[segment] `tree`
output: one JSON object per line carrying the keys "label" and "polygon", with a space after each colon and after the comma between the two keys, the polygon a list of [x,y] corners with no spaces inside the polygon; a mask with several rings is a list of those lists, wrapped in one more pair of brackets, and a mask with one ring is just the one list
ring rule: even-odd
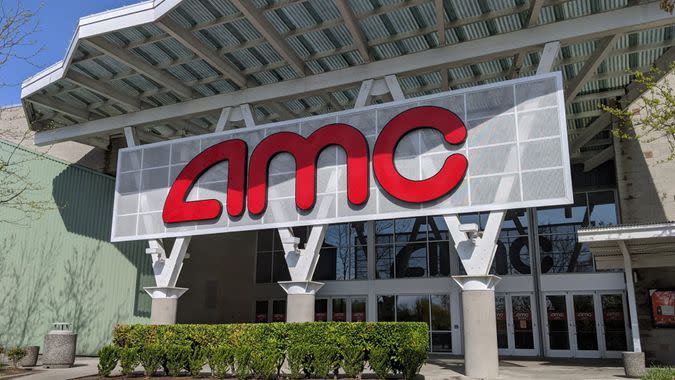
{"label": "tree", "polygon": [[[11,144],[0,144],[0,223],[8,223],[21,224],[38,217],[46,210],[50,208],[51,202],[47,200],[41,200],[39,192],[42,190],[38,183],[30,176],[29,162],[39,159],[42,155],[27,154],[18,147],[30,136],[28,131],[14,131],[3,127],[0,131],[0,139],[11,141]],[[35,65],[32,60],[40,51],[31,37],[37,29],[38,25],[36,12],[27,8],[18,0],[10,6],[5,1],[0,0],[0,86],[7,86],[11,84],[6,79],[6,73],[12,69],[7,67],[16,62],[23,62]]]}
{"label": "tree", "polygon": [[[601,109],[616,118],[618,122],[613,130],[615,135],[624,139],[634,139],[647,143],[662,139],[669,143],[670,153],[664,161],[670,161],[675,159],[675,94],[668,79],[662,79],[665,73],[660,69],[655,67],[646,72],[628,71],[634,78],[634,82],[643,87],[646,91],[642,98],[632,107],[624,109],[622,105],[600,105]],[[669,67],[668,71],[675,71],[675,61]]]}

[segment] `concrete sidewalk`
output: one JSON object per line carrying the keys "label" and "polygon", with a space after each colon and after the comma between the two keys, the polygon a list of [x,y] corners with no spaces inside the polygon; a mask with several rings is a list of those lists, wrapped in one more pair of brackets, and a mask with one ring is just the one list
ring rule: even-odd
{"label": "concrete sidewalk", "polygon": [[[525,379],[558,380],[577,380],[582,379],[605,380],[625,378],[622,365],[620,360],[574,359],[531,359],[515,358],[500,360],[500,379],[507,380]],[[469,380],[463,374],[463,359],[459,357],[450,357],[446,355],[437,355],[432,354],[418,377],[419,380]],[[97,374],[98,359],[94,357],[77,357],[74,368],[62,369],[45,369],[39,366],[34,369],[34,373],[20,378],[32,380],[56,380],[73,379]],[[367,375],[363,378],[373,378]],[[188,375],[185,379],[191,379]]]}

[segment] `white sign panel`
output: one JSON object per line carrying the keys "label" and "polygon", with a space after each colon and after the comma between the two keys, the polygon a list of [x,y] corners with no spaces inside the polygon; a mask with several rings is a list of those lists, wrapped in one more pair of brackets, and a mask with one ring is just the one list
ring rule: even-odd
{"label": "white sign panel", "polygon": [[113,242],[307,225],[545,206],[573,203],[562,80],[559,72],[318,116],[122,149],[119,153],[112,235]]}

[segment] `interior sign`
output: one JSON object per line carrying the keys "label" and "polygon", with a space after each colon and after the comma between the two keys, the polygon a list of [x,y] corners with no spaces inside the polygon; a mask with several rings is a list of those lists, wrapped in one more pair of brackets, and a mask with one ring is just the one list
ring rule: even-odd
{"label": "interior sign", "polygon": [[312,117],[145,145],[120,150],[118,162],[112,240],[119,241],[182,236],[305,225],[546,206],[573,203],[561,75],[556,73],[537,76]]}

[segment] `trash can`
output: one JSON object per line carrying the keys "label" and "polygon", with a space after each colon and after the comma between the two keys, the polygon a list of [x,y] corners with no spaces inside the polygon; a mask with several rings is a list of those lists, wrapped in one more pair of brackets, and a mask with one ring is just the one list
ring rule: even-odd
{"label": "trash can", "polygon": [[70,323],[57,322],[53,323],[54,327],[45,337],[43,347],[44,351],[42,359],[43,366],[47,368],[69,368],[74,364],[77,338],[77,334],[70,330]]}
{"label": "trash can", "polygon": [[23,348],[26,350],[26,354],[19,362],[20,367],[34,367],[37,363],[39,352],[40,346],[28,346]]}

